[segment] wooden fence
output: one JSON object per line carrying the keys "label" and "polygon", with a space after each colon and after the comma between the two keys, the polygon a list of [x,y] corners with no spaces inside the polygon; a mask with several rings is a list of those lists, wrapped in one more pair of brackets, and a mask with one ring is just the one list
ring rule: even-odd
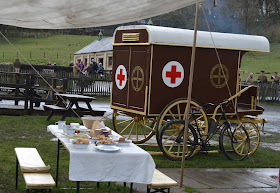
{"label": "wooden fence", "polygon": [[[112,75],[111,71],[104,70],[102,73],[98,73],[87,75],[81,73],[77,75],[73,75],[72,67],[53,66],[43,65],[32,65],[38,71],[40,75],[39,75],[29,66],[31,65],[21,64],[20,74],[30,74],[33,85],[30,86],[32,87],[43,90],[49,91],[51,86],[56,89],[59,89],[59,91],[64,92],[75,94],[81,94],[93,96],[99,95],[104,96],[110,96],[111,90],[111,85]],[[2,72],[0,75],[0,87],[2,83],[14,83],[15,78],[11,78],[14,71],[13,65],[6,65],[0,64],[0,71]],[[25,80],[21,78],[20,82],[24,82]]]}

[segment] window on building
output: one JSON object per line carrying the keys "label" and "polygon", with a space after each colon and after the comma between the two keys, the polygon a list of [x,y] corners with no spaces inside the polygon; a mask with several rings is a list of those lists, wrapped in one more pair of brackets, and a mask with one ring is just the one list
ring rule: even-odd
{"label": "window on building", "polygon": [[108,67],[112,67],[113,63],[113,59],[111,55],[109,58],[108,56]]}
{"label": "window on building", "polygon": [[84,65],[87,66],[87,58],[84,58]]}
{"label": "window on building", "polygon": [[98,63],[102,63],[104,66],[103,62],[103,58],[99,58],[98,61]]}

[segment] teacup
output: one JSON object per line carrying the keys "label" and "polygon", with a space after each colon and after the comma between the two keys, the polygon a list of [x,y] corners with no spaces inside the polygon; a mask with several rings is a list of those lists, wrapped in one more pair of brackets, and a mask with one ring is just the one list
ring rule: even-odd
{"label": "teacup", "polygon": [[58,129],[64,130],[62,129],[64,129],[66,125],[66,121],[59,121],[54,124],[57,125],[58,125]]}

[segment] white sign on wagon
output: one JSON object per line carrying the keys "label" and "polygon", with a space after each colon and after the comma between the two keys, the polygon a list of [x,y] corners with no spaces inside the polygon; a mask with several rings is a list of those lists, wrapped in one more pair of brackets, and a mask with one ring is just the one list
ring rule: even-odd
{"label": "white sign on wagon", "polygon": [[119,65],[117,69],[115,74],[115,78],[116,86],[121,90],[126,86],[127,78],[127,73],[126,69],[123,65]]}
{"label": "white sign on wagon", "polygon": [[180,85],[182,82],[184,78],[184,69],[182,65],[179,62],[175,61],[169,61],[164,67],[162,71],[162,78],[164,83],[169,87],[174,88]]}

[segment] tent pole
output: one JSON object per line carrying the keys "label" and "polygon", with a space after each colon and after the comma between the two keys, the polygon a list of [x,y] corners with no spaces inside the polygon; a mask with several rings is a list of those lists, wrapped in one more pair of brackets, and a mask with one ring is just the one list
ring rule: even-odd
{"label": "tent pole", "polygon": [[196,11],[194,29],[194,34],[192,51],[191,60],[190,71],[189,80],[188,91],[188,95],[187,100],[188,98],[187,105],[185,124],[184,137],[182,160],[181,165],[181,177],[180,186],[181,188],[183,184],[183,180],[185,161],[185,154],[187,145],[186,143],[188,136],[188,125],[189,113],[188,113],[190,109],[190,103],[192,92],[193,74],[194,70],[195,56],[196,48],[197,30],[197,26],[199,10],[201,3],[196,3]]}

